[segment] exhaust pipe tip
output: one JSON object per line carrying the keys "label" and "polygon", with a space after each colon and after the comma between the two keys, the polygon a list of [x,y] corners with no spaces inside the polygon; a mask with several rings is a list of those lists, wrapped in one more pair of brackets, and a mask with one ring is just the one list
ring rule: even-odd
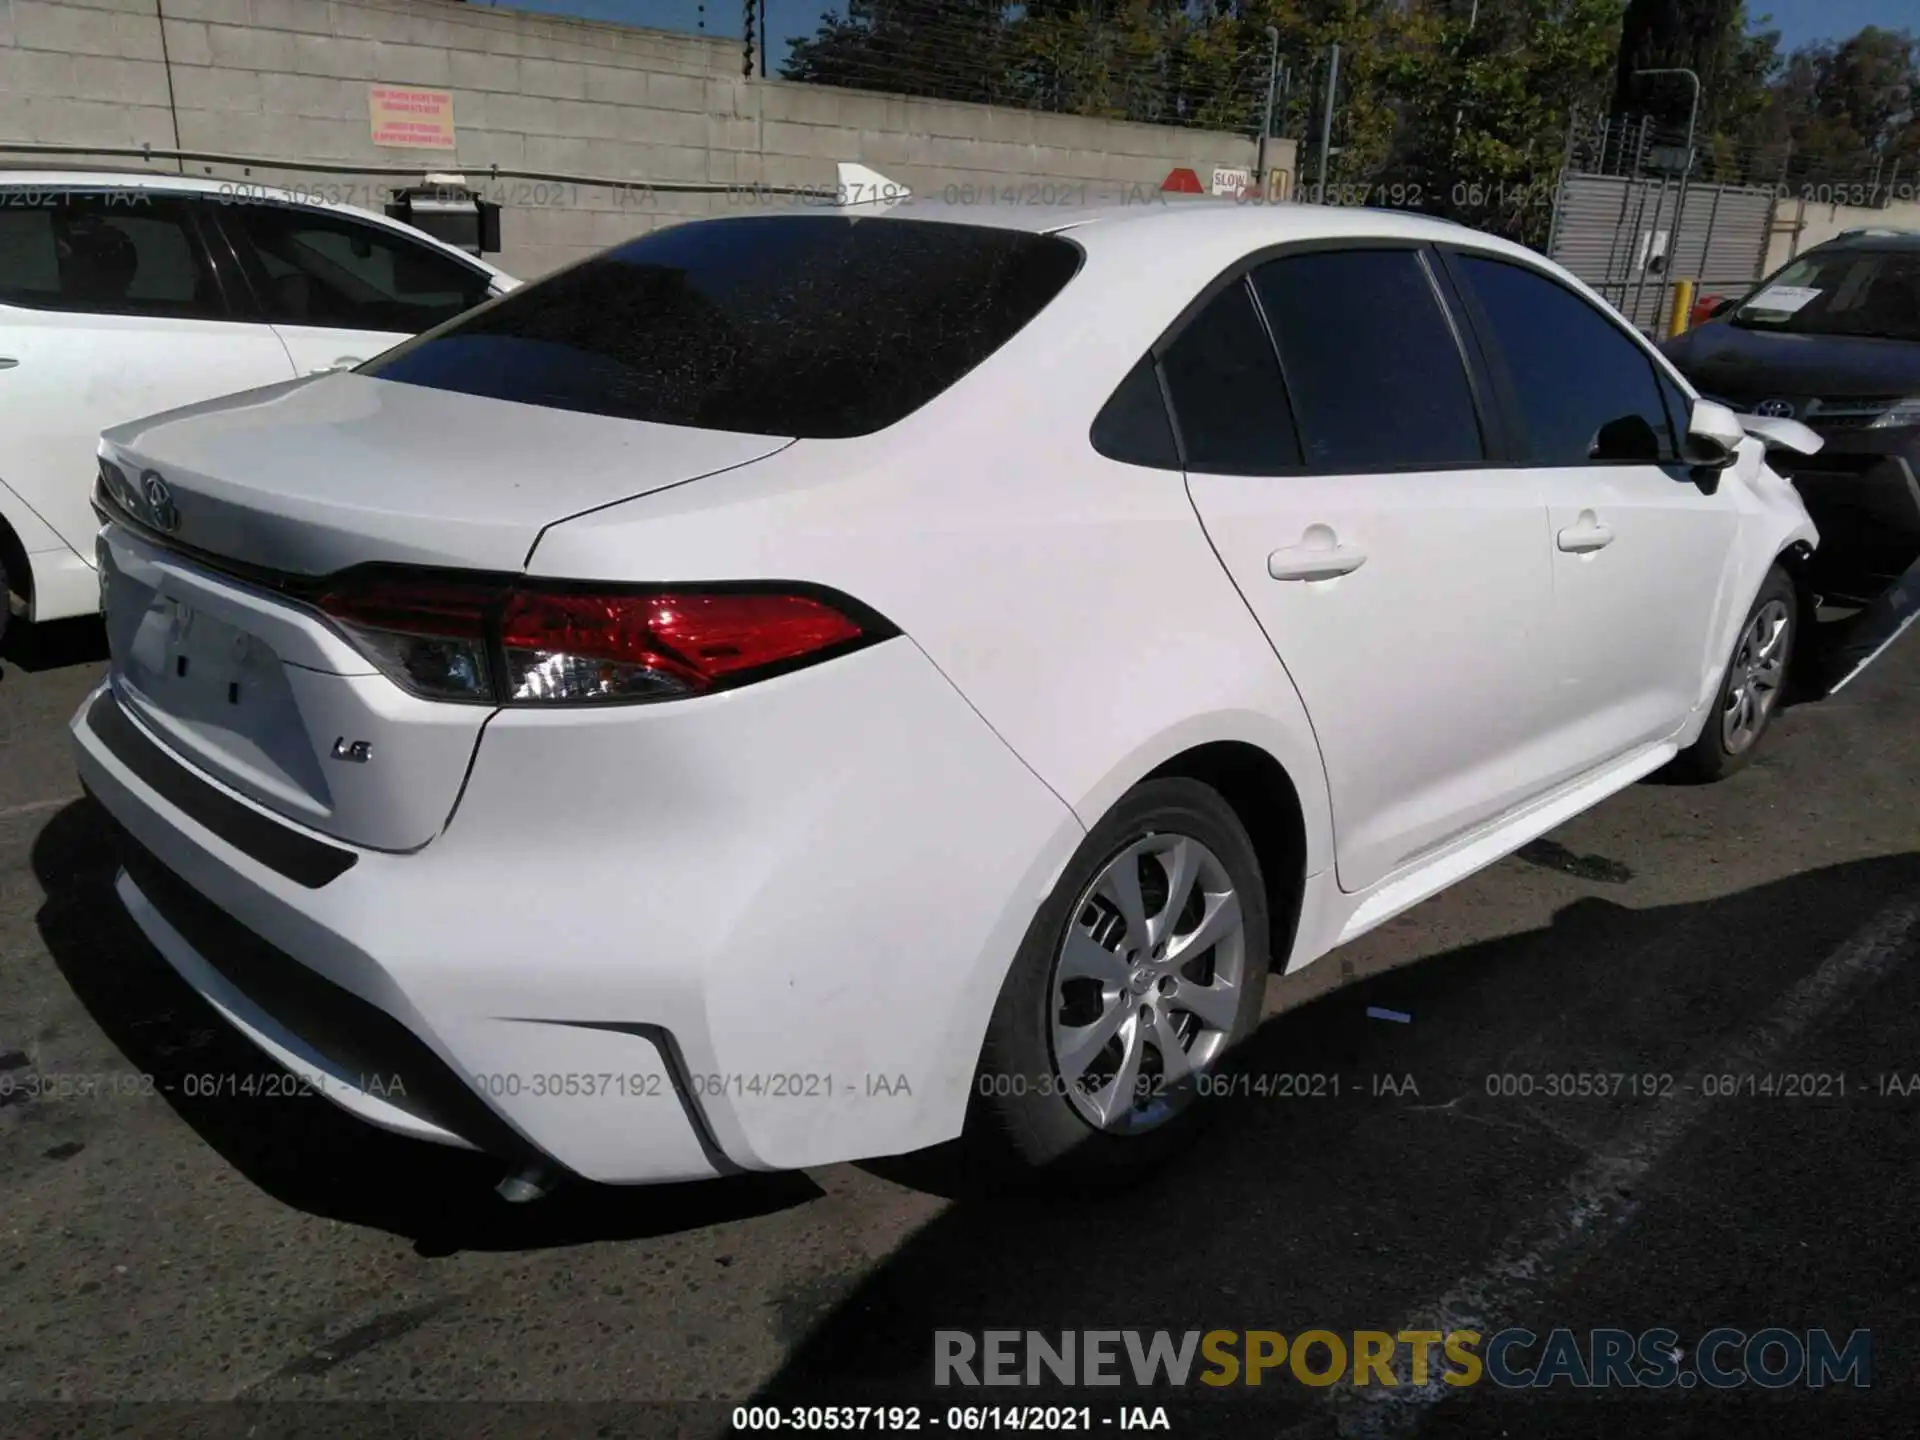
{"label": "exhaust pipe tip", "polygon": [[504,1201],[511,1204],[525,1204],[541,1199],[550,1194],[558,1179],[551,1171],[539,1166],[531,1166],[506,1176],[496,1188],[496,1194]]}

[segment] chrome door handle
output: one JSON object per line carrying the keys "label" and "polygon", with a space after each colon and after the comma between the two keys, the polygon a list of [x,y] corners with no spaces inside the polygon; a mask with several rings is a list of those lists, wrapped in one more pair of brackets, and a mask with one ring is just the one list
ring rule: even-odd
{"label": "chrome door handle", "polygon": [[1355,547],[1339,545],[1313,546],[1303,544],[1273,551],[1268,557],[1267,568],[1271,578],[1284,581],[1309,581],[1331,579],[1349,574],[1361,567],[1367,559],[1365,552]]}
{"label": "chrome door handle", "polygon": [[1612,543],[1615,536],[1612,528],[1599,521],[1592,512],[1583,512],[1575,526],[1560,530],[1556,537],[1557,546],[1563,552],[1581,554],[1597,551]]}
{"label": "chrome door handle", "polygon": [[0,370],[5,370],[15,368],[21,363],[17,358],[5,356],[0,356]]}

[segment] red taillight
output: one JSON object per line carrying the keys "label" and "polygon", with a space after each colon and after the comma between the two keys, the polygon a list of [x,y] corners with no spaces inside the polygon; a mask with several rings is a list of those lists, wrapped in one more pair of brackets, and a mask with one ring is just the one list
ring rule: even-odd
{"label": "red taillight", "polygon": [[429,698],[491,702],[495,689],[487,620],[499,605],[502,591],[487,585],[379,575],[359,578],[322,595],[318,608],[334,618],[381,669],[407,689]]}
{"label": "red taillight", "polygon": [[509,694],[515,699],[636,697],[707,690],[726,679],[780,665],[861,639],[860,625],[819,600],[786,593],[671,592],[639,595],[573,594],[526,590],[513,593],[501,618],[500,636],[507,663]]}
{"label": "red taillight", "polygon": [[576,586],[488,585],[385,573],[338,586],[319,600],[319,608],[335,619],[390,676],[417,695],[491,703],[526,704],[661,699],[725,688],[819,659],[894,632],[850,600],[769,587],[588,590]]}

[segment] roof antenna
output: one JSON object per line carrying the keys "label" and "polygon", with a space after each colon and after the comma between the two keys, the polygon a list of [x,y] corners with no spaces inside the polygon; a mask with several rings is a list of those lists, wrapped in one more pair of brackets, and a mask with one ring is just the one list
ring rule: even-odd
{"label": "roof antenna", "polygon": [[838,162],[836,205],[842,207],[862,205],[891,205],[912,199],[912,191],[903,184],[888,179],[872,169],[855,163]]}

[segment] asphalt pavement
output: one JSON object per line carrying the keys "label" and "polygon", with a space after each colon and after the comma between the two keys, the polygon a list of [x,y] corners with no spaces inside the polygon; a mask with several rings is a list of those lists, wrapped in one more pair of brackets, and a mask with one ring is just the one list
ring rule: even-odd
{"label": "asphalt pavement", "polygon": [[[1306,1385],[1277,1373],[1258,1389],[1047,1392],[1109,1432],[1163,1405],[1172,1435],[1912,1435],[1920,1308],[1920,637],[1910,636],[1838,697],[1785,711],[1755,765],[1719,787],[1644,783],[1269,991],[1267,1021],[1241,1058],[1246,1076],[1317,1076],[1214,1099],[1211,1132],[1171,1171],[1119,1197],[1051,1201],[984,1194],[959,1157],[946,1153],[651,1191],[569,1187],[530,1207],[497,1200],[497,1164],[372,1131],[317,1098],[274,1093],[274,1069],[186,989],[117,908],[107,834],[75,782],[64,727],[103,667],[97,630],[78,624],[12,634],[0,652],[0,1417],[0,1434],[702,1435],[727,1427],[737,1405],[916,1407],[928,1434],[960,1423],[951,1407],[1019,1404],[1025,1391],[932,1389],[935,1331],[1189,1330],[1672,1329],[1683,1352],[1716,1326],[1871,1332],[1871,1385],[1646,1391]],[[1603,1096],[1552,1077],[1616,1076]]]}

